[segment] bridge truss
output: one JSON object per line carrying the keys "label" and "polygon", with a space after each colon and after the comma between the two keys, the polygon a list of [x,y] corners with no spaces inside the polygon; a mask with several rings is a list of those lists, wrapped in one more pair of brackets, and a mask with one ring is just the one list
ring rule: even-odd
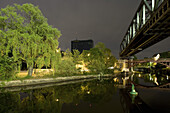
{"label": "bridge truss", "polygon": [[160,41],[170,36],[170,0],[142,0],[135,14],[123,39],[120,45],[120,57],[128,57],[133,55],[143,50]]}

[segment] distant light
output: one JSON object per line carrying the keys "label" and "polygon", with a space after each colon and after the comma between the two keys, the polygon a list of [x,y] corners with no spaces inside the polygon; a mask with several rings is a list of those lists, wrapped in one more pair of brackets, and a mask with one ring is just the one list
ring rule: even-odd
{"label": "distant light", "polygon": [[160,58],[160,54],[157,54],[155,58],[154,56],[154,61],[156,61]]}
{"label": "distant light", "polygon": [[117,82],[117,78],[112,79],[115,81],[113,82]]}
{"label": "distant light", "polygon": [[157,77],[155,77],[154,80],[155,84],[159,85],[159,83],[157,81]]}
{"label": "distant light", "polygon": [[109,69],[114,69],[113,65],[112,67],[107,68]]}
{"label": "distant light", "polygon": [[88,91],[87,94],[90,94],[90,91]]}
{"label": "distant light", "polygon": [[167,74],[167,79],[168,81],[169,77]]}
{"label": "distant light", "polygon": [[149,74],[150,80],[151,82],[152,79],[151,74]]}
{"label": "distant light", "polygon": [[59,100],[60,99],[56,99],[57,103]]}
{"label": "distant light", "polygon": [[86,55],[89,56],[90,56],[90,52],[89,54]]}
{"label": "distant light", "polygon": [[139,77],[141,77],[141,74],[139,74]]}
{"label": "distant light", "polygon": [[58,53],[59,51],[57,48],[56,52]]}

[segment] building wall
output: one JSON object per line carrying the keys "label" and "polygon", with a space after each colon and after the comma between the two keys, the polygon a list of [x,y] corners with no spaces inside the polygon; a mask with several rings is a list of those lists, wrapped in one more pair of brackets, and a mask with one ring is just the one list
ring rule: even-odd
{"label": "building wall", "polygon": [[73,40],[75,41],[71,41],[71,49],[72,53],[74,49],[75,49],[79,50],[80,54],[81,52],[82,54],[83,50],[89,50],[94,47],[93,40]]}

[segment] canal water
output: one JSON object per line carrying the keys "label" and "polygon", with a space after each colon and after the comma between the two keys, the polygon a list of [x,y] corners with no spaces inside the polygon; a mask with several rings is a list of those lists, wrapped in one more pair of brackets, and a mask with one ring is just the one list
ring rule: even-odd
{"label": "canal water", "polygon": [[[118,77],[102,78],[83,82],[67,84],[63,85],[59,84],[59,85],[55,84],[55,86],[34,88],[33,86],[30,90],[25,90],[24,88],[19,91],[11,89],[12,90],[0,89],[0,113],[170,113],[170,91],[168,88],[160,89],[161,88],[156,89],[151,87],[146,87],[145,89],[144,85],[149,86],[155,86],[151,78],[150,82],[144,79],[151,77],[144,77],[147,75],[140,75],[136,74],[138,75],[133,75],[129,76],[125,75],[119,75]],[[144,87],[137,86],[135,88],[139,95],[130,95],[131,85],[128,81],[133,78],[136,83],[147,83],[142,85]],[[141,80],[143,76],[143,81]]]}

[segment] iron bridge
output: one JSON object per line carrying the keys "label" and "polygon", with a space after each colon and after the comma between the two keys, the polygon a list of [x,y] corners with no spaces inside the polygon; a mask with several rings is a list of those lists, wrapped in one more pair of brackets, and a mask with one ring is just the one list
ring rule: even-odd
{"label": "iron bridge", "polygon": [[170,0],[142,0],[132,20],[124,37],[120,45],[120,57],[127,57],[132,56],[137,53],[145,49],[170,36]]}

